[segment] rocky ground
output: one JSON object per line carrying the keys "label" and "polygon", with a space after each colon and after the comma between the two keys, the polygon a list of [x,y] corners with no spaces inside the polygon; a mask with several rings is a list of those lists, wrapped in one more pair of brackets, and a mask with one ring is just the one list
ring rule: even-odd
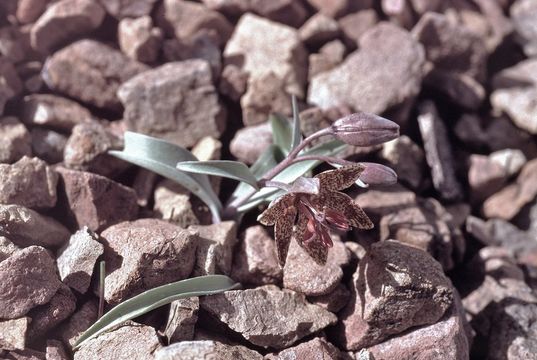
{"label": "rocky ground", "polygon": [[[5,359],[296,359],[529,359],[537,357],[537,0],[205,0],[198,2],[175,0],[1,0],[0,13],[0,358]],[[399,185],[351,193],[375,222],[375,230],[337,235],[325,267],[318,266],[293,242],[284,269],[278,267],[271,231],[255,223],[256,210],[240,224],[229,221],[213,225],[200,201],[171,182],[107,155],[107,150],[121,148],[124,129],[145,133],[191,148],[200,159],[237,159],[251,164],[272,141],[267,116],[274,111],[291,115],[290,93],[300,98],[302,132],[309,134],[345,114],[359,110],[380,114],[400,124],[402,137],[383,146],[349,149],[345,156],[356,161],[379,161],[397,170]],[[243,288],[215,296],[177,301],[89,341],[73,354],[70,346],[97,317],[97,268],[99,260],[107,260],[106,299],[108,308],[149,288],[190,277],[217,273],[226,274],[243,284]],[[230,195],[234,182],[215,182],[223,199]]]}

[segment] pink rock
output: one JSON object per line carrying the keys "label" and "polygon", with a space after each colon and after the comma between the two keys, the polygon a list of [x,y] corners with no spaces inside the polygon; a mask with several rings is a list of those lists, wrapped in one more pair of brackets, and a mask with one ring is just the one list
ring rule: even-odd
{"label": "pink rock", "polygon": [[36,127],[30,130],[31,140],[31,146],[33,154],[43,160],[50,164],[55,164],[61,162],[64,157],[64,150],[68,140],[67,136],[55,131]]}
{"label": "pink rock", "polygon": [[180,358],[191,359],[203,358],[204,359],[216,359],[227,360],[242,359],[261,360],[265,358],[259,353],[244,346],[238,345],[229,345],[221,342],[210,340],[199,340],[197,341],[184,341],[161,348],[155,354],[157,360],[171,360]]}
{"label": "pink rock", "polygon": [[318,359],[328,360],[332,359],[335,360],[344,358],[340,350],[324,339],[316,337],[312,340],[305,342],[293,347],[284,350],[269,359],[273,360],[304,359],[313,359],[320,358]]}
{"label": "pink rock", "polygon": [[361,36],[376,25],[379,21],[376,11],[372,9],[370,9],[348,14],[347,14],[338,20],[338,23],[344,38],[346,44],[352,49],[356,48],[357,45]]}
{"label": "pink rock", "polygon": [[20,93],[22,89],[22,84],[12,63],[8,60],[4,58],[0,58],[0,116],[3,114],[5,105],[7,101],[11,99]]}
{"label": "pink rock", "polygon": [[199,298],[196,297],[176,300],[171,303],[168,318],[162,334],[167,338],[169,344],[180,342],[194,340],[194,331],[198,320],[199,302]]}
{"label": "pink rock", "polygon": [[247,73],[237,66],[232,64],[230,64],[225,66],[221,74],[221,77],[219,85],[219,92],[225,95],[234,101],[238,101],[240,98],[246,91],[248,77]]}
{"label": "pink rock", "polygon": [[98,312],[98,303],[94,298],[83,303],[79,309],[63,324],[60,327],[59,334],[64,343],[71,348],[81,335],[97,320]]}
{"label": "pink rock", "polygon": [[0,320],[0,348],[7,351],[14,350],[23,350],[26,346],[26,335],[28,326],[31,321],[30,317],[20,317],[20,318],[9,320]]}
{"label": "pink rock", "polygon": [[101,4],[106,10],[109,14],[119,19],[128,18],[136,18],[148,15],[150,15],[154,5],[157,0],[99,0]]}
{"label": "pink rock", "polygon": [[250,5],[252,11],[267,19],[294,27],[298,27],[303,24],[308,15],[307,11],[301,3],[293,0],[275,0],[271,1],[257,0],[251,0]]}
{"label": "pink rock", "polygon": [[369,0],[351,1],[353,0],[308,0],[308,3],[313,7],[319,11],[319,12],[331,17],[336,18],[341,16],[348,12],[351,12],[371,8],[373,4],[373,1]]}
{"label": "pink rock", "polygon": [[118,39],[121,50],[132,59],[142,62],[150,63],[155,61],[159,54],[163,36],[160,29],[154,27],[151,19],[148,15],[134,19],[124,19],[120,21],[118,29]]}
{"label": "pink rock", "polygon": [[31,144],[32,140],[30,134],[25,126],[15,117],[5,117],[0,119],[0,138],[2,138],[2,142],[0,145],[0,163],[12,163],[18,160],[24,156],[32,156],[32,149]]}
{"label": "pink rock", "polygon": [[231,154],[239,160],[249,164],[251,164],[255,162],[266,148],[272,144],[272,131],[269,123],[265,123],[263,124],[246,127],[238,130],[231,142],[230,149]]}
{"label": "pink rock", "polygon": [[339,25],[335,20],[321,13],[317,13],[311,17],[303,24],[299,30],[299,35],[304,43],[314,46],[318,46],[337,37],[339,34]]}
{"label": "pink rock", "polygon": [[315,296],[309,296],[308,301],[313,304],[318,305],[329,311],[333,313],[337,313],[346,306],[350,298],[350,293],[346,286],[340,283],[333,291],[325,295]]}
{"label": "pink rock", "polygon": [[38,19],[40,15],[44,12],[49,1],[50,0],[19,0],[16,13],[17,20],[22,24],[26,24],[31,23]]}

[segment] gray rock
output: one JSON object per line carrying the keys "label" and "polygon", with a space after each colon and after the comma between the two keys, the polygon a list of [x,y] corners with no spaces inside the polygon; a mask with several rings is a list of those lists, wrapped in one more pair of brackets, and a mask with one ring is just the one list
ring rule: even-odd
{"label": "gray rock", "polygon": [[109,14],[119,19],[126,18],[136,18],[148,15],[150,15],[154,5],[157,0],[99,0],[102,5],[106,10]]}
{"label": "gray rock", "polygon": [[220,137],[225,127],[225,109],[220,105],[208,62],[201,60],[188,60],[190,61],[168,63],[157,68],[144,72],[124,83],[118,91],[118,95],[125,107],[124,117],[129,130],[135,131],[165,139],[185,147],[189,147],[205,136]]}
{"label": "gray rock", "polygon": [[36,306],[46,304],[55,295],[61,284],[56,273],[56,267],[53,260],[45,249],[37,246],[31,246],[15,253],[7,259],[0,263],[0,280],[4,290],[0,294],[0,318],[9,319],[14,319],[23,316]]}
{"label": "gray rock", "polygon": [[7,59],[2,57],[0,60],[0,117],[3,113],[6,102],[19,94],[22,90],[22,84],[12,63]]}
{"label": "gray rock", "polygon": [[201,59],[207,61],[210,65],[213,78],[218,79],[220,75],[222,66],[221,51],[216,38],[211,33],[201,32],[185,39],[173,39],[164,41],[163,50],[163,54],[165,61],[170,62],[177,61],[181,61],[193,59]]}
{"label": "gray rock", "polygon": [[320,306],[329,311],[333,313],[337,313],[346,306],[350,298],[350,293],[346,286],[340,283],[333,291],[325,295],[315,296],[309,296],[308,301],[313,304]]}
{"label": "gray rock", "polygon": [[413,189],[418,189],[422,181],[423,175],[423,171],[425,160],[423,150],[406,135],[403,135],[398,138],[387,143],[383,144],[381,155],[389,164],[389,165],[397,174],[398,178],[408,185]]}
{"label": "gray rock", "polygon": [[537,32],[534,20],[537,15],[537,2],[533,0],[516,0],[510,8],[510,15],[515,31],[518,42],[523,46],[524,52],[528,57],[534,57],[537,53]]}
{"label": "gray rock", "polygon": [[263,124],[241,128],[236,133],[230,144],[230,151],[232,155],[236,157],[239,161],[243,161],[247,164],[253,164],[260,156],[266,148],[272,144],[272,130],[270,125],[268,122]]}
{"label": "gray rock", "polygon": [[17,246],[7,238],[3,236],[0,236],[0,262],[8,258],[14,253],[19,250],[21,249]]}
{"label": "gray rock", "polygon": [[291,0],[274,0],[269,2],[261,0],[251,0],[250,3],[251,7],[251,11],[263,17],[276,22],[285,24],[294,27],[298,27],[304,23],[304,21],[308,16],[308,12],[302,4],[303,3]]}
{"label": "gray rock", "polygon": [[318,337],[290,348],[283,350],[276,355],[268,358],[271,360],[281,360],[304,359],[316,359],[331,360],[345,359],[343,353],[332,344],[322,338],[318,338]]}
{"label": "gray rock", "polygon": [[255,351],[239,345],[231,345],[209,340],[203,340],[199,341],[184,341],[159,349],[155,354],[155,360],[188,360],[207,359],[230,360],[262,360],[263,356]]}
{"label": "gray rock", "polygon": [[98,303],[96,299],[91,299],[82,304],[79,310],[77,311],[60,327],[59,332],[60,337],[67,346],[72,347],[81,335],[97,320],[98,312]]}
{"label": "gray rock", "polygon": [[26,341],[26,335],[29,323],[32,320],[28,317],[21,317],[16,319],[8,320],[0,320],[0,349],[7,350],[21,350],[25,349]]}
{"label": "gray rock", "polygon": [[63,160],[64,150],[68,140],[68,137],[58,132],[51,130],[36,127],[31,129],[30,133],[31,137],[31,148],[34,155],[50,164],[55,164],[60,162]]}
{"label": "gray rock", "polygon": [[2,28],[0,28],[0,54],[2,55],[10,61],[14,63],[18,63],[22,61],[27,57],[28,53],[28,46],[27,42],[24,37],[23,32],[18,26],[5,26]]}
{"label": "gray rock", "polygon": [[221,13],[231,18],[238,17],[250,9],[251,5],[251,0],[202,0],[202,3],[210,9]]}
{"label": "gray rock", "polygon": [[118,29],[118,39],[121,50],[132,59],[137,61],[150,63],[155,61],[158,57],[161,46],[163,35],[160,29],[153,26],[151,17],[147,16],[144,16],[134,19],[127,18],[120,21]]}
{"label": "gray rock", "polygon": [[191,298],[175,300],[170,305],[170,309],[167,322],[162,333],[167,339],[169,344],[180,342],[194,340],[194,333],[197,321],[198,321],[199,299],[198,297],[193,297]]}
{"label": "gray rock", "polygon": [[441,70],[437,69],[433,69],[424,77],[424,84],[427,86],[437,90],[444,94],[456,104],[464,108],[475,111],[479,109],[486,96],[485,88],[476,80],[467,74]]}
{"label": "gray rock", "polygon": [[5,117],[0,119],[0,137],[2,141],[0,145],[0,163],[11,163],[15,162],[24,156],[32,156],[32,139],[26,127],[15,117]]}
{"label": "gray rock", "polygon": [[310,5],[317,10],[322,13],[328,16],[335,18],[341,16],[347,12],[351,12],[371,8],[373,5],[373,1],[371,0],[351,1],[353,0],[307,0]]}
{"label": "gray rock", "polygon": [[318,46],[328,41],[335,39],[339,34],[339,26],[336,20],[321,13],[317,13],[311,17],[303,24],[299,30],[299,36],[304,43],[313,46]]}
{"label": "gray rock", "polygon": [[402,185],[397,184],[384,189],[371,189],[359,195],[355,199],[356,203],[360,205],[368,215],[375,222],[380,221],[381,217],[412,206],[416,205],[417,201],[417,197],[415,193],[402,186]]}
{"label": "gray rock", "polygon": [[307,303],[303,295],[289,290],[281,290],[274,286],[271,285],[254,289],[232,291],[200,299],[200,307],[232,330],[240,334],[251,343],[258,346],[280,349],[288,347],[304,337],[321,330],[327,326],[335,323],[337,319],[333,314],[318,306]]}
{"label": "gray rock", "polygon": [[22,0],[18,2],[16,13],[16,18],[21,24],[25,24],[32,23],[39,18],[40,15],[44,12],[49,1],[47,0]]}
{"label": "gray rock", "polygon": [[191,225],[197,225],[199,222],[192,208],[188,191],[176,183],[166,179],[158,184],[154,192],[154,206],[153,210],[158,217],[184,228],[186,228]]}
{"label": "gray rock", "polygon": [[219,92],[234,101],[239,101],[242,95],[246,92],[248,77],[248,73],[240,68],[238,65],[228,64],[223,68],[219,84]]}
{"label": "gray rock", "polygon": [[57,340],[47,340],[46,345],[46,359],[49,360],[69,360],[70,358],[67,354],[67,353],[62,342]]}
{"label": "gray rock", "polygon": [[339,19],[338,23],[344,38],[346,45],[353,50],[358,45],[360,37],[379,22],[378,15],[374,9],[368,9],[353,13],[349,13]]}

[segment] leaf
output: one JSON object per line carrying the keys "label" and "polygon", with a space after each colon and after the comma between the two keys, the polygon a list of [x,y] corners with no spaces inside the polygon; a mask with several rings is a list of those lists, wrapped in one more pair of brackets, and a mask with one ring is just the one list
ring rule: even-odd
{"label": "leaf", "polygon": [[280,114],[271,114],[270,118],[270,122],[272,129],[273,143],[280,148],[282,152],[286,155],[291,151],[293,140],[293,130],[291,124],[288,119],[284,116]]}
{"label": "leaf", "polygon": [[125,143],[125,148],[121,151],[110,150],[109,154],[159,174],[180,184],[201,199],[210,209],[214,219],[219,219],[222,206],[218,197],[214,192],[207,176],[199,174],[187,174],[175,168],[176,164],[183,161],[193,161],[198,160],[189,151],[179,146],[160,139],[133,132],[127,131],[124,135]]}
{"label": "leaf", "polygon": [[258,190],[257,180],[255,176],[245,164],[237,161],[221,160],[212,160],[210,161],[187,161],[181,162],[176,165],[177,169],[192,173],[212,175],[234,179],[248,184]]}
{"label": "leaf", "polygon": [[292,133],[292,137],[291,150],[295,149],[300,143],[302,140],[301,132],[300,127],[299,111],[298,108],[297,100],[295,95],[293,95],[292,98],[293,120]]}
{"label": "leaf", "polygon": [[74,345],[74,349],[78,348],[84,342],[100,334],[125,321],[135,318],[161,306],[168,304],[175,300],[191,297],[198,296],[215,294],[236,288],[240,285],[234,282],[231,278],[223,275],[208,275],[179,281],[148,290],[121,303],[104,315],[85,331],[83,335],[78,339]]}

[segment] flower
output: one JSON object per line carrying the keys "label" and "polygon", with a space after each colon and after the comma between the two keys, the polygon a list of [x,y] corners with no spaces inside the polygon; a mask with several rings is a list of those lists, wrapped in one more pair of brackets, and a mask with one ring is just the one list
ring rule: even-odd
{"label": "flower", "polygon": [[[320,173],[312,179],[302,178],[297,179],[291,188],[291,191],[278,198],[258,217],[258,221],[265,225],[274,225],[278,261],[282,267],[285,263],[290,242],[293,235],[301,247],[320,265],[325,265],[329,249],[333,244],[328,230],[348,230],[352,227],[363,229],[371,229],[373,224],[362,209],[347,195],[339,191],[349,187],[358,179],[364,170],[364,165],[354,164]],[[301,187],[300,184],[307,184]]]}
{"label": "flower", "polygon": [[361,112],[349,115],[335,121],[331,126],[332,134],[338,139],[349,145],[360,146],[374,146],[394,139],[399,136],[399,125],[392,121],[370,113]]}

